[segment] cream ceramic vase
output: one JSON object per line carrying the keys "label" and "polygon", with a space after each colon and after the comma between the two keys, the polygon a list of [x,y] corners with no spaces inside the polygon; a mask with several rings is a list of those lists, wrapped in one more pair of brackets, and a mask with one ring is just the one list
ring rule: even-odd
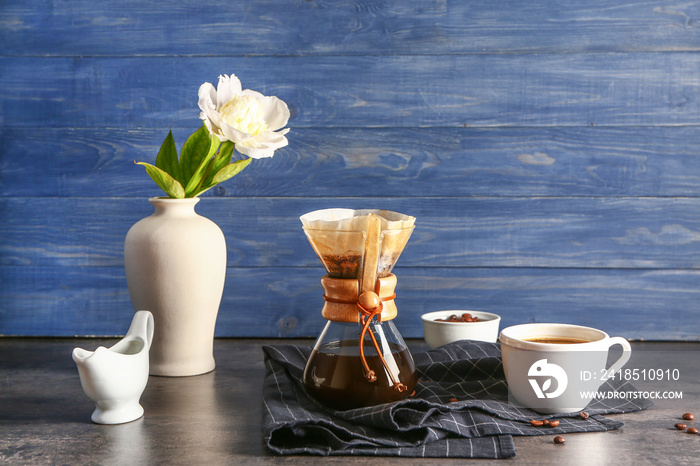
{"label": "cream ceramic vase", "polygon": [[214,370],[213,344],[215,325],[224,287],[226,268],[226,247],[224,235],[218,226],[210,220],[197,214],[193,208],[200,198],[175,199],[165,198],[152,198],[148,201],[155,207],[154,213],[136,223],[129,231],[125,240],[124,256],[127,281],[134,310],[149,310],[153,315],[156,328],[150,352],[150,374],[164,376],[188,376],[206,373]]}

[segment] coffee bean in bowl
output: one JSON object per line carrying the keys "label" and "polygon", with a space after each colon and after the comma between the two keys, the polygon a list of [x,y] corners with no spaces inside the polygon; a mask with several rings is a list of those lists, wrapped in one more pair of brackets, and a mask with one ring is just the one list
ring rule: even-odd
{"label": "coffee bean in bowl", "polygon": [[473,316],[469,313],[464,313],[460,316],[456,316],[458,315],[453,314],[446,318],[438,318],[434,320],[437,322],[478,322],[478,316]]}
{"label": "coffee bean in bowl", "polygon": [[431,312],[421,315],[423,325],[425,341],[431,349],[459,340],[470,340],[492,342],[496,342],[500,323],[500,316],[488,312],[468,310],[447,310]]}

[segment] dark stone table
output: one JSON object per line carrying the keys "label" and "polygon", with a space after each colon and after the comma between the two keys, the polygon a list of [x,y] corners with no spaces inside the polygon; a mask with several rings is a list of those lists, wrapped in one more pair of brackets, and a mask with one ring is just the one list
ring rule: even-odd
{"label": "dark stone table", "polygon": [[[89,419],[94,405],[82,392],[76,367],[71,358],[71,350],[77,346],[92,350],[101,345],[110,346],[115,340],[90,339],[0,338],[0,464],[94,464],[98,465],[181,464],[312,464],[321,461],[325,464],[367,464],[368,457],[345,457],[323,458],[305,456],[285,457],[274,456],[264,447],[260,430],[262,415],[261,388],[264,371],[261,345],[280,340],[217,339],[215,343],[216,371],[201,376],[180,378],[151,377],[141,400],[146,416],[134,422],[113,426],[95,425]],[[632,363],[637,359],[641,368],[678,369],[679,381],[640,381],[636,385],[639,390],[679,392],[683,399],[654,399],[655,406],[642,412],[611,416],[626,423],[616,432],[567,434],[565,445],[554,445],[553,436],[515,437],[517,456],[506,461],[512,464],[564,465],[571,464],[698,464],[700,460],[700,436],[677,431],[673,426],[684,412],[700,412],[700,343],[635,342]],[[401,465],[460,464],[465,460],[423,459],[401,459]],[[372,458],[372,465],[395,464],[396,458]],[[413,352],[425,349],[423,341],[408,341]],[[686,424],[700,426],[700,419]],[[311,344],[309,340],[293,342]]]}

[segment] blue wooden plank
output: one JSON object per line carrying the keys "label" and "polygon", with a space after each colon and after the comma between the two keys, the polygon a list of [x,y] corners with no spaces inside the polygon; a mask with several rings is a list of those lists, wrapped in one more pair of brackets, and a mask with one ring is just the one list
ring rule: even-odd
{"label": "blue wooden plank", "polygon": [[293,111],[290,127],[545,126],[599,126],[700,125],[700,53],[630,53],[612,54],[419,56],[243,57],[173,57],[52,58],[0,57],[0,100],[3,104],[0,124],[11,127],[120,127],[126,129],[184,127],[195,129],[198,125],[197,91],[202,82],[215,81],[218,74],[236,72],[245,86],[284,99]]}
{"label": "blue wooden plank", "polygon": [[[573,269],[509,269],[417,268],[397,267],[397,302],[399,314],[395,321],[404,337],[422,338],[421,314],[435,310],[454,309],[475,309],[498,313],[503,318],[502,327],[527,322],[562,322],[593,326],[630,339],[665,340],[700,340],[700,317],[697,303],[700,298],[700,270],[643,271],[628,269],[593,270]],[[115,267],[0,267],[0,335],[120,335],[125,332],[133,314],[122,269]],[[319,269],[313,268],[229,268],[216,331],[216,336],[253,337],[316,337],[326,322],[319,313],[322,305]]]}
{"label": "blue wooden plank", "polygon": [[[249,198],[203,199],[196,211],[218,223],[227,238],[228,266],[247,267],[316,267],[320,265],[302,231],[299,216],[313,210],[332,207],[382,208],[412,215],[417,218],[416,228],[399,262],[403,266],[430,267],[517,267],[632,268],[649,269],[700,268],[700,198],[434,198]],[[129,228],[140,219],[151,214],[153,209],[145,199],[79,198],[13,198],[0,200],[0,264],[42,266],[123,266],[123,241]]]}
{"label": "blue wooden plank", "polygon": [[[262,196],[307,197],[414,197],[435,196],[450,197],[483,196],[499,197],[554,196],[580,197],[585,196],[700,196],[700,131],[695,127],[645,127],[615,128],[586,127],[580,128],[297,128],[289,135],[290,145],[278,151],[273,159],[257,160],[235,178],[206,193],[204,197],[258,197]],[[133,160],[154,162],[160,144],[167,133],[165,129],[80,128],[71,129],[0,128],[0,196],[13,197],[38,196],[61,197],[149,197],[159,193],[142,168],[134,165]],[[176,143],[180,148],[189,134],[185,129],[175,129]]]}
{"label": "blue wooden plank", "polygon": [[639,1],[625,3],[602,0],[567,1],[565,5],[556,0],[529,2],[506,0],[494,2],[423,0],[403,0],[399,2],[270,0],[250,2],[171,0],[145,2],[129,0],[52,2],[49,8],[43,0],[5,0],[0,11],[0,50],[9,55],[206,55],[435,54],[482,53],[486,51],[553,52],[699,50],[700,42],[693,20],[700,14],[698,2],[677,3],[671,0]]}

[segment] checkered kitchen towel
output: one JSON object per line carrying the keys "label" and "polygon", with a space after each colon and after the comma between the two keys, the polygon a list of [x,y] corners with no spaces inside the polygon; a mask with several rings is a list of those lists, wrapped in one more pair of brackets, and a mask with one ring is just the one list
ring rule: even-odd
{"label": "checkered kitchen towel", "polygon": [[[559,426],[554,428],[531,427],[529,420],[544,418],[541,414],[509,404],[499,345],[492,343],[460,341],[430,351],[413,354],[420,377],[415,396],[406,400],[372,407],[340,411],[328,410],[307,396],[301,377],[312,348],[292,345],[264,346],[266,371],[263,390],[263,434],[267,447],[277,454],[354,455],[422,457],[487,458],[508,458],[516,455],[512,435],[554,435],[575,432],[605,431],[620,428],[623,422],[606,419],[601,414],[630,412],[647,408],[652,404],[646,400],[614,400],[616,404],[595,400],[585,409],[591,416],[585,421],[576,414],[549,416],[560,420]],[[619,381],[607,381],[600,390],[634,391],[630,384]]]}

